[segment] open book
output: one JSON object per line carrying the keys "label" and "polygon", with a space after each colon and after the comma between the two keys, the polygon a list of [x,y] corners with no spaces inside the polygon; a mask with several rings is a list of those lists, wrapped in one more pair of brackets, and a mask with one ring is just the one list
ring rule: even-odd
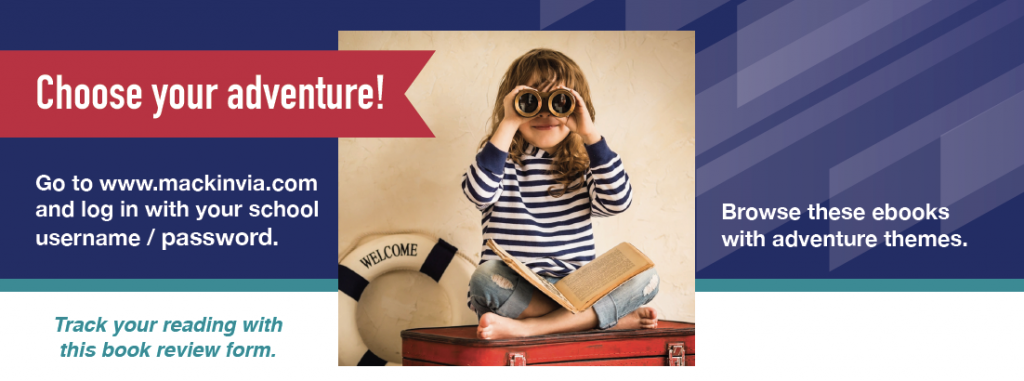
{"label": "open book", "polygon": [[624,242],[592,261],[576,270],[555,284],[549,282],[535,273],[524,264],[506,252],[492,240],[488,240],[487,245],[511,268],[552,299],[574,314],[590,308],[595,302],[628,280],[654,266],[651,260],[631,244]]}

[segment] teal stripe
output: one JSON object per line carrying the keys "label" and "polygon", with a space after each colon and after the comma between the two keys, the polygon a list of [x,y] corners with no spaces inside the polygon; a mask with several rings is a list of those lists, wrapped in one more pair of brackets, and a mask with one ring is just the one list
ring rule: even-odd
{"label": "teal stripe", "polygon": [[696,279],[696,292],[1024,292],[1024,279]]}
{"label": "teal stripe", "polygon": [[0,292],[336,292],[337,279],[0,279]]}

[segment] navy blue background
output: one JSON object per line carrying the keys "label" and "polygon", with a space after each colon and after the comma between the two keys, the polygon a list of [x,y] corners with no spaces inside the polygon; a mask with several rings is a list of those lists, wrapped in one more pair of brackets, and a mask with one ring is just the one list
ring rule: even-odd
{"label": "navy blue background", "polygon": [[98,4],[72,1],[4,2],[0,7],[0,49],[13,50],[338,50],[338,30],[537,30],[539,26],[539,1],[497,2],[467,1],[306,1],[284,2],[258,1],[204,1],[186,0],[169,2],[131,1],[105,1]]}
{"label": "navy blue background", "polygon": [[[171,3],[112,1],[97,5],[77,2],[5,2],[0,5],[0,49],[231,50],[335,50],[338,30],[594,30],[665,29],[665,24],[628,23],[626,0],[595,0],[549,25],[541,25],[541,0],[511,2],[443,1],[286,2],[237,1],[227,2],[180,1]],[[1024,33],[1024,19],[1015,20],[905,81],[808,136],[697,197],[697,256],[708,255],[701,245],[721,245],[720,234],[750,227],[741,223],[720,221],[721,202],[733,202],[749,206],[806,206],[809,202],[829,205],[828,172],[832,166],[886,138],[1024,62],[1020,42]],[[697,271],[697,278],[1024,278],[1024,253],[1018,237],[1024,208],[1024,196],[1018,195],[954,231],[970,243],[969,248],[875,248],[830,271],[828,249],[742,248]],[[255,143],[237,139],[193,140],[78,139],[49,157],[62,163],[57,168],[68,174],[71,161],[95,173],[102,162],[92,157],[99,151],[123,152],[144,142],[153,152],[161,151],[184,172],[212,172],[218,165],[225,173],[257,173],[275,162],[292,177],[301,169],[336,177],[336,158],[318,161],[307,169],[282,157],[258,163],[260,156],[241,149],[234,144],[264,144],[278,152],[314,151],[326,157],[337,154],[334,139],[317,141],[268,139]],[[702,181],[699,169],[923,47],[956,31],[976,19],[1019,0],[957,1],[966,4],[891,47],[871,54],[871,58],[697,155],[698,189]],[[792,0],[716,0],[720,5],[669,29],[696,30],[697,135],[719,127],[703,118],[701,94],[737,74],[737,31],[791,4]],[[845,192],[843,197],[913,193],[915,204],[938,201],[940,146],[935,141]],[[175,271],[157,269],[178,258],[154,252],[148,262],[83,264],[75,270],[45,259],[49,270],[35,269],[37,275],[68,276],[176,277],[186,273],[199,277],[245,276],[224,267],[178,266]],[[54,140],[3,140],[4,170],[14,161],[33,177],[27,181],[3,178],[4,212],[0,217],[5,229],[26,223],[34,217],[6,214],[13,200],[33,205],[42,198],[31,188],[35,175],[48,170],[41,160],[5,152],[8,148],[45,147]],[[320,183],[321,218],[315,224],[323,235],[305,247],[294,247],[304,240],[280,237],[294,255],[318,256],[310,262],[333,261],[336,255],[335,222],[328,221],[327,176]],[[856,57],[895,35],[916,20],[925,20],[951,3],[931,2],[833,57]],[[274,278],[295,276],[279,266],[287,261],[250,260],[249,251],[227,261],[252,264],[247,273]],[[768,235],[799,230],[803,234],[828,233],[829,223],[804,220],[761,232]],[[242,155],[245,159],[212,158],[193,160],[184,155],[205,144],[219,147],[227,156]],[[1024,178],[1024,170],[1018,168],[986,189],[1014,189]],[[939,232],[938,222],[920,222],[900,232],[904,234]],[[298,228],[297,222],[257,221],[259,227]],[[298,269],[307,264],[295,263],[297,273],[334,272],[333,267]],[[201,261],[217,260],[216,249],[191,259]],[[795,188],[809,195],[794,203],[790,195]],[[131,170],[110,170],[122,177],[135,176]],[[140,170],[160,160],[138,160]],[[826,59],[813,69],[823,69],[836,62]],[[765,94],[766,98],[786,88],[787,83]],[[23,247],[4,246],[5,256]],[[39,252],[18,252],[20,261]],[[11,276],[4,266],[0,266],[0,276]],[[698,135],[697,146],[708,143]],[[967,198],[986,197],[982,191]],[[799,87],[802,76],[790,81]]]}
{"label": "navy blue background", "polygon": [[[329,139],[60,139],[0,139],[0,176],[3,180],[3,198],[0,203],[0,237],[4,245],[0,261],[0,278],[239,278],[330,279],[336,277],[337,229],[337,140]],[[201,178],[208,173],[211,177],[262,178],[268,187],[274,178],[317,178],[316,192],[142,192],[102,191],[98,180],[102,178]],[[160,232],[265,232],[270,227],[277,246],[232,246],[170,247],[162,251]],[[36,246],[36,233],[139,233],[139,247],[90,247]],[[254,218],[248,216],[249,204],[272,204],[274,199],[283,204],[319,204],[319,218]],[[147,217],[143,204],[161,204],[166,200],[189,204],[189,217]],[[205,218],[197,222],[196,205],[221,204],[244,204],[240,217]],[[75,200],[75,218],[35,218],[37,204],[63,204]],[[81,217],[81,200],[94,204],[113,204],[115,217],[110,221]],[[34,183],[41,173],[65,179],[66,186],[63,192],[39,191]],[[71,179],[74,175],[93,179],[92,192],[73,191]],[[118,217],[121,200],[139,205],[139,217]],[[152,227],[157,229],[150,246],[145,246]]]}
{"label": "navy blue background", "polygon": [[[1024,278],[1024,249],[1019,238],[1024,214],[1024,193],[1016,195],[950,233],[961,235],[969,246],[956,248],[922,247],[884,247],[882,223],[862,222],[844,225],[843,233],[873,233],[879,237],[880,245],[835,268],[830,268],[829,248],[771,248],[774,234],[830,234],[830,222],[806,219],[807,204],[872,208],[887,202],[910,207],[940,204],[941,156],[940,140],[935,140],[834,197],[829,196],[830,169],[987,84],[1024,63],[1024,51],[1019,43],[1024,37],[1024,18],[1016,18],[899,83],[827,124],[799,126],[814,131],[703,193],[697,190],[697,279],[835,278]],[[799,86],[817,87],[731,136],[696,155],[698,189],[704,179],[700,169],[748,144],[764,144],[764,135],[843,92],[851,93],[854,86],[936,41],[961,33],[976,21],[1005,9],[1019,10],[1023,2],[1016,0],[957,1],[964,5],[891,47],[871,51],[888,40],[951,3],[932,2],[895,21],[839,53],[764,94],[767,99]],[[701,134],[725,126],[709,122],[700,94],[738,74],[736,32],[759,18],[792,3],[788,0],[732,1],[690,24],[697,33],[697,145],[708,144]],[[803,219],[765,230],[760,222],[722,221],[722,203],[759,207],[797,206],[805,213]],[[989,194],[1005,189],[1022,189],[1024,167],[1019,167],[950,207],[951,214],[965,213]],[[735,234],[742,230],[758,230],[768,239],[768,247],[742,247],[722,257],[710,254],[722,248],[722,234]],[[833,79],[818,84],[813,79],[829,65],[853,57],[868,59]],[[896,230],[902,234],[942,234],[938,221],[923,221]],[[714,106],[740,114],[756,106],[758,99],[744,105]],[[1015,92],[1024,87],[1020,75],[1003,79]],[[983,100],[997,106],[1002,97]],[[745,159],[738,154],[725,161]],[[748,12],[736,12],[741,3]],[[718,43],[717,52],[708,49]],[[862,86],[857,91],[873,90]]]}

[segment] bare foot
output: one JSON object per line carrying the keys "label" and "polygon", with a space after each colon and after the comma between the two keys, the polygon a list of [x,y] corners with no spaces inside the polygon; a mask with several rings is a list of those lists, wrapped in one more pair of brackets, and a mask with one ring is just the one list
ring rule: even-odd
{"label": "bare foot", "polygon": [[524,324],[520,321],[504,317],[489,312],[481,316],[477,331],[477,337],[481,339],[502,339],[528,336]]}
{"label": "bare foot", "polygon": [[643,306],[633,312],[620,319],[616,325],[611,328],[613,329],[653,329],[658,327],[658,320],[657,311],[652,307]]}

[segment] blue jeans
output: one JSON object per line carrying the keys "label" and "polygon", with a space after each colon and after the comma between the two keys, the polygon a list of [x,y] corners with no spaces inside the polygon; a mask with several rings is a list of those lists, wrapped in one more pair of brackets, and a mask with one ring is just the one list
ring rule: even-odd
{"label": "blue jeans", "polygon": [[[491,260],[480,265],[471,277],[469,296],[469,305],[479,317],[488,312],[492,312],[503,317],[516,318],[526,309],[536,288],[501,261]],[[597,301],[593,306],[598,318],[598,328],[607,329],[616,325],[618,320],[651,301],[658,293],[659,280],[655,269],[651,268],[624,283],[607,295]],[[558,282],[562,278],[544,277],[553,284]]]}

